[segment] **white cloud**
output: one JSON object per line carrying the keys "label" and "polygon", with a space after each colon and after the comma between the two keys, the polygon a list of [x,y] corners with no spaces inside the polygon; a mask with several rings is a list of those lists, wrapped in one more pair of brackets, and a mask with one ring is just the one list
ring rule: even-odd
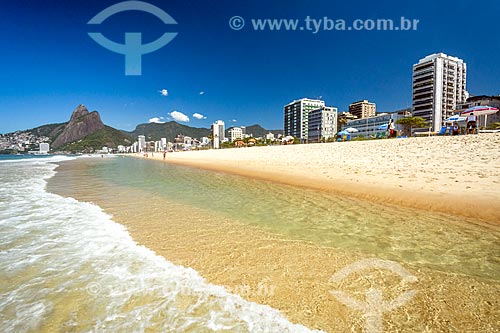
{"label": "white cloud", "polygon": [[206,93],[203,91],[201,91],[200,90],[199,95],[203,95]]}
{"label": "white cloud", "polygon": [[175,121],[184,122],[189,122],[189,117],[186,115],[178,111],[173,111],[169,113],[170,117],[172,117]]}
{"label": "white cloud", "polygon": [[206,119],[206,117],[201,114],[197,113],[194,113],[192,116],[197,119],[201,120],[202,119]]}
{"label": "white cloud", "polygon": [[238,121],[235,119],[230,120],[234,123]]}
{"label": "white cloud", "polygon": [[149,119],[149,123],[158,123],[160,124],[165,122],[160,120],[165,118],[162,117],[154,117]]}
{"label": "white cloud", "polygon": [[168,96],[169,93],[167,89],[163,89],[159,91],[162,96]]}

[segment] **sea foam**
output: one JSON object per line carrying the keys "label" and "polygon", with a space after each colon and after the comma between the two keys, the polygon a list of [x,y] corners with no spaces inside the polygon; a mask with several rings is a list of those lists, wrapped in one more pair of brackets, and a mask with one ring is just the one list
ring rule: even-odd
{"label": "sea foam", "polygon": [[254,332],[310,332],[307,328],[291,323],[278,311],[270,307],[247,301],[217,285],[209,284],[193,269],[175,265],[148,249],[135,243],[123,226],[116,223],[96,205],[46,192],[46,180],[55,174],[56,162],[70,159],[63,157],[0,162],[0,254],[0,277],[3,281],[0,290],[0,332],[41,332],[53,329],[68,331],[132,332],[156,331],[160,332],[207,331]]}

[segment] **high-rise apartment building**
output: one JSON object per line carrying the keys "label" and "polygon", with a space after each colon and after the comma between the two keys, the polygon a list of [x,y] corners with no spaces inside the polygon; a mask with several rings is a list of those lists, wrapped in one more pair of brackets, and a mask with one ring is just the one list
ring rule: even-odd
{"label": "high-rise apartment building", "polygon": [[368,101],[369,100],[363,100],[361,101],[355,102],[349,105],[349,113],[350,113],[355,116],[359,119],[371,117],[374,117],[376,114],[376,104]]}
{"label": "high-rise apartment building", "polygon": [[305,141],[308,137],[308,115],[311,110],[317,109],[325,106],[325,102],[321,100],[317,100],[305,98],[301,98],[303,99],[296,100],[284,106],[284,136],[292,136],[300,139]]}
{"label": "high-rise apartment building", "polygon": [[161,148],[162,150],[166,150],[167,144],[167,139],[165,138],[161,138],[160,140],[161,144],[160,142]]}
{"label": "high-rise apartment building", "polygon": [[146,143],[145,136],[143,135],[139,135],[138,138],[138,152],[142,152],[146,151],[147,145],[146,147]]}
{"label": "high-rise apartment building", "polygon": [[429,55],[422,59],[420,59],[418,63],[413,65],[412,96],[412,112],[414,116],[423,118],[429,125],[433,131],[439,131],[445,119],[449,117],[459,104],[465,102],[468,96],[466,89],[466,64],[463,60],[456,57],[449,56],[443,53],[438,53]]}
{"label": "high-rise apartment building", "polygon": [[334,137],[337,132],[337,118],[338,112],[337,108],[324,106],[320,108],[310,111],[308,115],[308,142],[319,142],[323,139],[327,140]]}
{"label": "high-rise apartment building", "polygon": [[50,148],[49,144],[47,143],[40,143],[39,146],[39,153],[42,154],[47,154],[49,152]]}
{"label": "high-rise apartment building", "polygon": [[238,139],[243,139],[243,129],[240,127],[234,127],[229,130],[228,131],[229,137],[231,142],[233,142],[237,140]]}
{"label": "high-rise apartment building", "polygon": [[225,124],[222,120],[218,120],[211,125],[213,140],[212,139],[213,144],[213,148],[218,149],[220,145],[220,141],[221,143],[225,138]]}

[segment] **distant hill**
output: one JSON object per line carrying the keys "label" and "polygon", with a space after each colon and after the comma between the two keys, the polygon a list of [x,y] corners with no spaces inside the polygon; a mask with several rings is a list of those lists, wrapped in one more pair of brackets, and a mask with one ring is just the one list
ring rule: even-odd
{"label": "distant hill", "polygon": [[[164,137],[171,142],[179,135],[189,136],[195,138],[209,137],[212,131],[208,128],[202,128],[192,127],[172,121],[165,123],[150,123],[137,125],[134,131],[123,131],[104,125],[97,111],[90,112],[82,103],[73,112],[69,121],[64,123],[59,123],[49,124],[23,131],[17,131],[23,133],[30,133],[37,137],[48,137],[51,145],[51,150],[78,152],[92,152],[105,146],[111,148],[115,148],[119,145],[129,146],[136,141],[139,135],[144,135],[147,141],[157,141]],[[246,133],[258,137],[262,137],[271,132],[275,134],[282,134],[284,130],[269,130],[265,129],[256,123],[256,125],[246,126]]]}
{"label": "distant hill", "polygon": [[[207,137],[211,134],[211,130],[207,128],[198,128],[180,124],[174,121],[165,123],[153,123],[141,124],[136,127],[134,131],[129,132],[123,131],[125,134],[133,136],[135,140],[140,135],[144,135],[147,141],[157,141],[165,137],[167,140],[172,142],[179,134],[196,138]],[[246,133],[251,134],[255,137],[262,137],[271,132],[275,134],[282,134],[284,130],[269,130],[265,129],[256,123],[255,125],[246,126]],[[228,135],[228,131],[231,127],[226,130],[226,136]]]}
{"label": "distant hill", "polygon": [[130,132],[124,132],[125,134],[133,136],[136,140],[138,135],[143,135],[146,137],[146,141],[157,141],[162,138],[166,138],[167,140],[172,142],[179,134],[195,138],[208,137],[211,133],[210,129],[204,128],[199,128],[183,125],[173,121],[169,122],[163,123],[155,123],[141,124],[136,127],[134,131]]}
{"label": "distant hill", "polygon": [[105,125],[104,128],[97,130],[81,139],[64,145],[57,148],[62,151],[81,152],[91,152],[100,149],[105,146],[116,149],[118,145],[122,145],[127,146],[131,145],[134,140],[131,136],[126,134],[121,131]]}
{"label": "distant hill", "polygon": [[20,132],[29,133],[38,137],[48,137],[51,148],[60,151],[83,152],[91,152],[100,149],[104,146],[112,148],[116,148],[119,144],[127,146],[132,144],[134,140],[131,136],[109,126],[104,125],[97,111],[89,112],[87,108],[82,104],[77,107],[73,112],[69,121],[65,123],[48,124]]}
{"label": "distant hill", "polygon": [[[283,134],[283,130],[268,130],[257,124],[249,126],[246,126],[246,134],[251,135],[254,137],[263,137],[270,132],[276,135],[279,134]],[[231,127],[226,130],[226,136],[229,136],[229,130],[233,128],[234,127]]]}
{"label": "distant hill", "polygon": [[30,132],[35,135],[39,137],[45,136],[50,138],[51,142],[61,134],[67,124],[67,122],[65,123],[61,123],[49,124],[45,125],[35,128],[24,131],[26,132]]}

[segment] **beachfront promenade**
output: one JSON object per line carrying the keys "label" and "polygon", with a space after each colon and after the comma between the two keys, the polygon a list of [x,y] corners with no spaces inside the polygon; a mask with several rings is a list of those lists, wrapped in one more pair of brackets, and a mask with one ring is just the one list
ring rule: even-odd
{"label": "beachfront promenade", "polygon": [[[166,162],[193,166],[213,170],[228,172],[252,177],[335,192],[342,194],[365,199],[457,215],[479,218],[488,222],[496,223],[500,222],[498,203],[500,199],[500,133],[488,133],[479,135],[444,137],[430,137],[300,145],[260,147],[167,153]],[[155,153],[151,158],[163,160],[162,153]]]}

